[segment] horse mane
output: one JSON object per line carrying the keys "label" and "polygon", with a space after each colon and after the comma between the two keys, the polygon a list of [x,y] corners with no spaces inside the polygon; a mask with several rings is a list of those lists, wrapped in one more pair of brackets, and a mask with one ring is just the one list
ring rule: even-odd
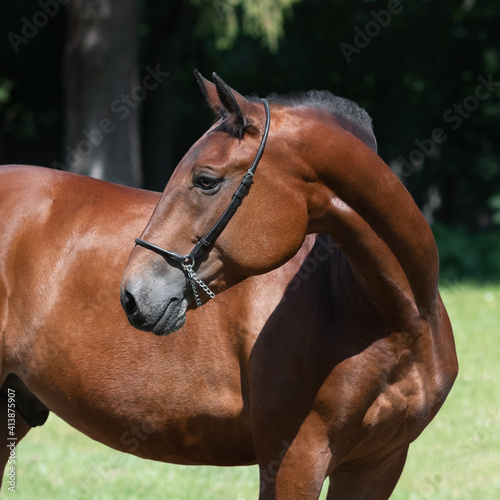
{"label": "horse mane", "polygon": [[312,107],[327,111],[336,117],[341,126],[350,132],[372,149],[377,153],[377,144],[372,125],[372,119],[366,110],[362,108],[356,103],[346,98],[337,96],[326,90],[310,90],[301,92],[293,92],[283,95],[275,93],[270,94],[267,98],[270,103],[274,103],[290,107]]}

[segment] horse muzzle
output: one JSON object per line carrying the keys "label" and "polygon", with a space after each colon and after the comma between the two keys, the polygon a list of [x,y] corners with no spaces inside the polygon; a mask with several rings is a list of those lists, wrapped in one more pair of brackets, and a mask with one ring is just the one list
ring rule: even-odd
{"label": "horse muzzle", "polygon": [[179,276],[175,283],[169,282],[167,285],[162,277],[146,280],[124,276],[121,289],[121,303],[131,325],[135,328],[161,336],[173,333],[183,326],[186,318],[186,312],[189,302],[185,294],[186,290],[184,274],[178,271]]}

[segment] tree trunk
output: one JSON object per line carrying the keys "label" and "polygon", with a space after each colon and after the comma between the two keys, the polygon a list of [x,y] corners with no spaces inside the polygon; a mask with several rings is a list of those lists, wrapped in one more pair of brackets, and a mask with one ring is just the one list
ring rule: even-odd
{"label": "tree trunk", "polygon": [[121,184],[136,186],[142,186],[142,177],[138,120],[140,104],[147,94],[147,90],[139,84],[137,59],[138,55],[137,31],[138,11],[137,0],[73,0],[68,6],[68,20],[69,28],[64,65],[64,81],[66,92],[66,144],[63,154],[63,164],[54,165],[60,168]]}

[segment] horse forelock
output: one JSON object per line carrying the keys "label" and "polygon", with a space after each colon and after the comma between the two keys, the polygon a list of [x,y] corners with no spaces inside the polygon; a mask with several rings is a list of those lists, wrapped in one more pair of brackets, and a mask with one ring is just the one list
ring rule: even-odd
{"label": "horse forelock", "polygon": [[245,127],[231,119],[231,115],[225,110],[220,114],[219,125],[214,129],[220,131],[227,133],[231,136],[239,139],[243,138],[245,131]]}

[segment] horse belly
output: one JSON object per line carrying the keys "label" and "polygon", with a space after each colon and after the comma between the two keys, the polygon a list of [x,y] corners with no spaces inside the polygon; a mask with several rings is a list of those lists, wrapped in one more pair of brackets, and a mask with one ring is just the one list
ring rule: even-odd
{"label": "horse belly", "polygon": [[[156,393],[149,397],[142,391],[127,391],[122,387],[120,400],[116,399],[118,391],[104,391],[99,384],[91,381],[84,387],[78,387],[77,399],[72,398],[76,390],[71,382],[66,386],[62,386],[58,377],[57,381],[45,379],[39,384],[31,384],[33,392],[52,410],[68,423],[91,438],[117,450],[152,460],[185,465],[247,465],[255,463],[252,438],[244,417],[214,398],[199,401],[191,408],[183,408],[184,400],[167,390],[169,401],[158,399]],[[46,387],[52,386],[58,389],[50,394]],[[219,393],[217,397],[224,401],[224,395]]]}

